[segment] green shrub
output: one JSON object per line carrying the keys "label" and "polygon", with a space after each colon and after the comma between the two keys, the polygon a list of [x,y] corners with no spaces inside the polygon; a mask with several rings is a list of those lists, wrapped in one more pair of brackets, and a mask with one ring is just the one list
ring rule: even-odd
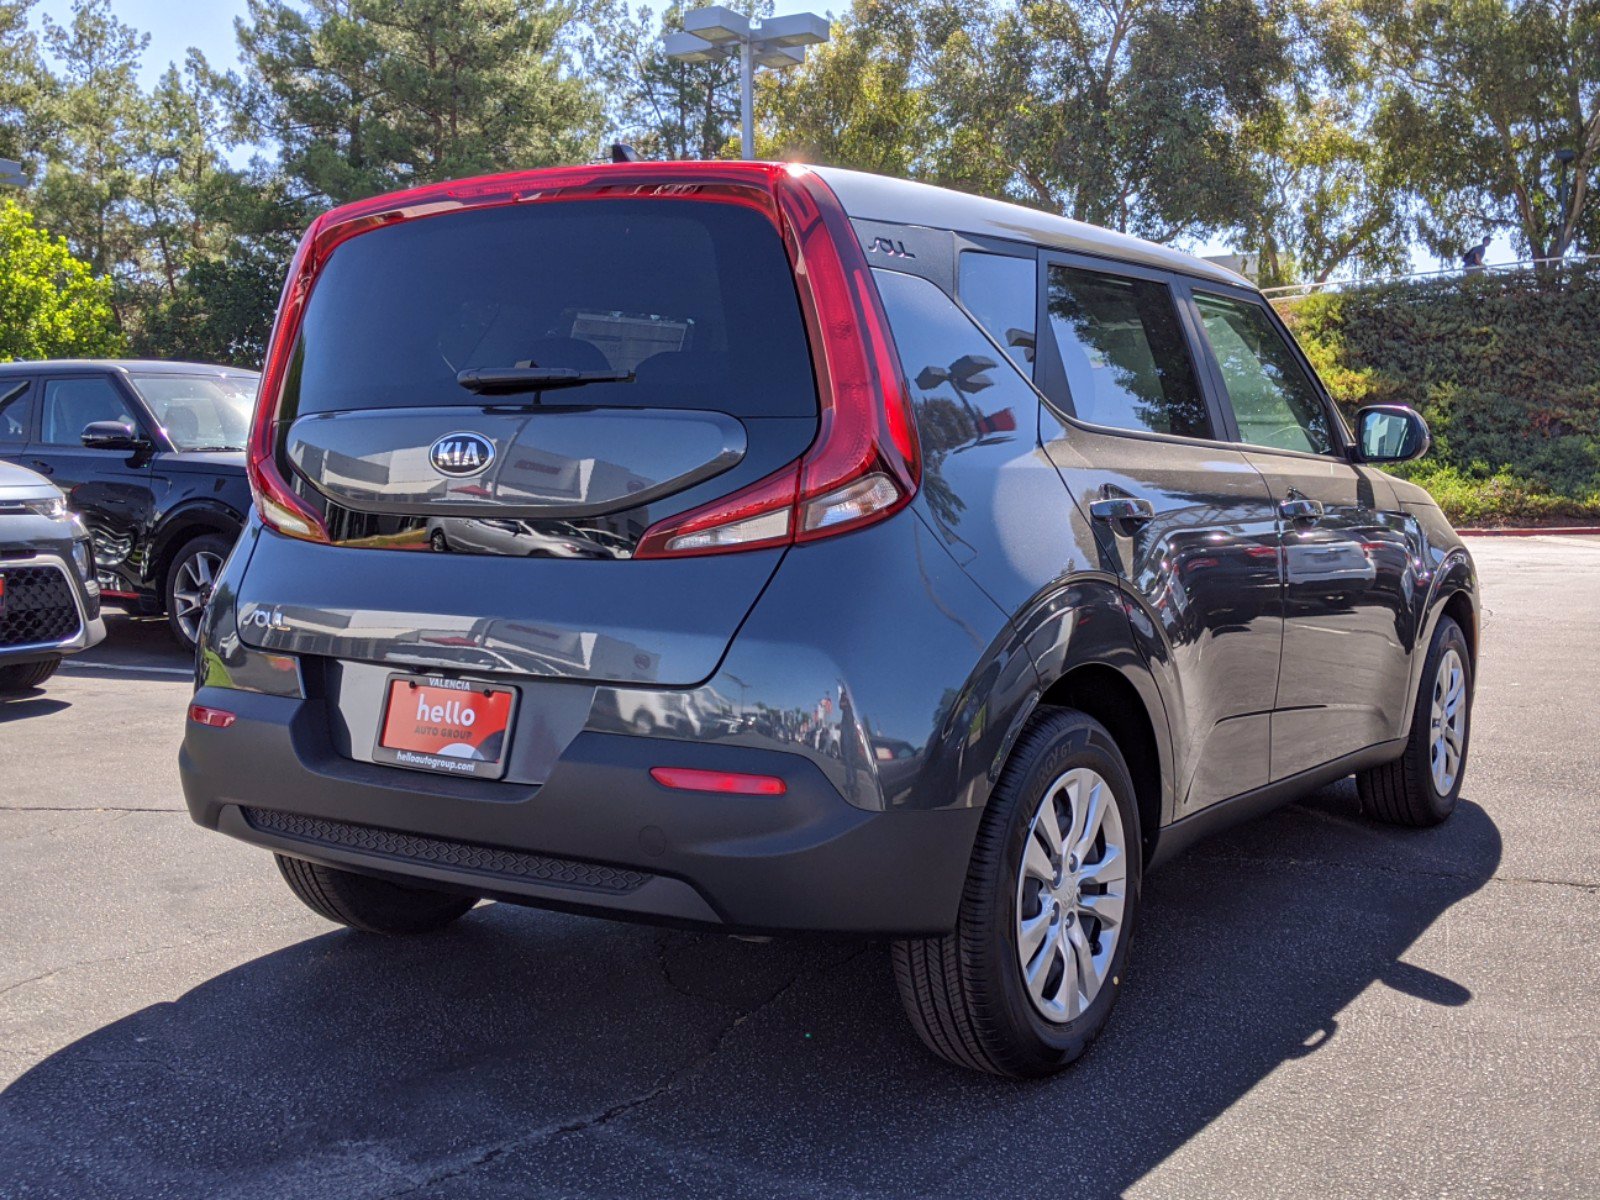
{"label": "green shrub", "polygon": [[1350,412],[1366,403],[1403,403],[1418,409],[1430,423],[1435,445],[1429,458],[1398,472],[1427,487],[1455,521],[1475,524],[1600,520],[1600,264],[1581,264],[1554,270],[1488,274],[1429,282],[1382,285],[1279,301],[1280,309],[1338,401]]}

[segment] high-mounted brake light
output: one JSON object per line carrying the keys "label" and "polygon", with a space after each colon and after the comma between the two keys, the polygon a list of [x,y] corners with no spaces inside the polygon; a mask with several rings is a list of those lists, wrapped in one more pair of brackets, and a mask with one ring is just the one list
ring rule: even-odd
{"label": "high-mounted brake light", "polygon": [[799,460],[739,491],[646,529],[633,557],[650,558],[756,549],[824,537],[879,521],[908,504],[920,483],[920,453],[907,387],[869,266],[840,203],[822,179],[806,167],[775,164],[701,162],[693,163],[624,163],[538,170],[445,183],[359,201],[321,215],[305,234],[290,267],[264,365],[251,432],[247,468],[258,511],[269,526],[292,537],[330,541],[322,516],[293,490],[279,455],[283,395],[297,349],[301,324],[317,276],[339,243],[383,226],[471,208],[585,199],[671,199],[746,205],[764,213],[781,232],[792,265],[811,342],[821,404],[818,436]]}

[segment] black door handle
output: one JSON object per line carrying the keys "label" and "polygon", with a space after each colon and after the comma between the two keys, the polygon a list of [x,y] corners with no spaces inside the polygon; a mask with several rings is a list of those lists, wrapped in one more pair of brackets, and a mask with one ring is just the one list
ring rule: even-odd
{"label": "black door handle", "polygon": [[1106,498],[1090,502],[1090,513],[1094,519],[1114,524],[1142,524],[1153,519],[1156,513],[1150,501],[1137,497],[1120,496]]}
{"label": "black door handle", "polygon": [[54,470],[53,466],[43,461],[35,460],[31,463],[31,469],[39,473],[47,476],[53,474]]}
{"label": "black door handle", "polygon": [[1281,516],[1286,520],[1295,521],[1315,522],[1324,515],[1324,505],[1319,501],[1303,497],[1297,497],[1282,500],[1278,507]]}

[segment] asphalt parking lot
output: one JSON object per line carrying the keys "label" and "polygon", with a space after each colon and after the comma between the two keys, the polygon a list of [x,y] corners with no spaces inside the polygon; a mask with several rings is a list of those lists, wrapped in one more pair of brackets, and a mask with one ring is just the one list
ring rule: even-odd
{"label": "asphalt parking lot", "polygon": [[64,669],[43,691],[0,708],[0,1197],[785,1196],[1594,1196],[1600,1182],[1600,724],[1592,695],[1600,663],[1600,538],[1476,540],[1488,611],[1464,804],[1442,829],[1402,832],[1362,820],[1348,782],[1201,846],[1150,880],[1127,985],[1109,1031],[1077,1067],[1050,1082],[1021,1085],[964,1074],[927,1056],[901,1016],[883,945],[828,940],[757,944],[485,904],[446,934],[399,942],[336,931],[293,901],[266,854],[194,828],[183,811],[174,762],[189,685],[159,623],[115,616],[107,644]]}

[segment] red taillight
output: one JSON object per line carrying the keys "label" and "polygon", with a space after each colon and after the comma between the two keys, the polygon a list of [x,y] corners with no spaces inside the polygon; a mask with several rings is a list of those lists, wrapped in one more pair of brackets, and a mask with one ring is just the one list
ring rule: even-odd
{"label": "red taillight", "polygon": [[837,199],[817,174],[803,168],[790,168],[775,178],[779,208],[810,334],[822,403],[818,435],[801,460],[741,491],[660,522],[647,530],[634,555],[636,559],[753,549],[810,540],[861,527],[893,514],[910,501],[920,481],[920,452],[907,388],[869,265]]}
{"label": "red taillight", "polygon": [[222,729],[228,728],[236,722],[237,716],[234,712],[192,703],[189,710],[189,720],[204,726]]}
{"label": "red taillight", "polygon": [[656,767],[650,770],[651,777],[659,784],[670,789],[746,795],[782,795],[786,793],[786,784],[781,777],[684,768]]}

